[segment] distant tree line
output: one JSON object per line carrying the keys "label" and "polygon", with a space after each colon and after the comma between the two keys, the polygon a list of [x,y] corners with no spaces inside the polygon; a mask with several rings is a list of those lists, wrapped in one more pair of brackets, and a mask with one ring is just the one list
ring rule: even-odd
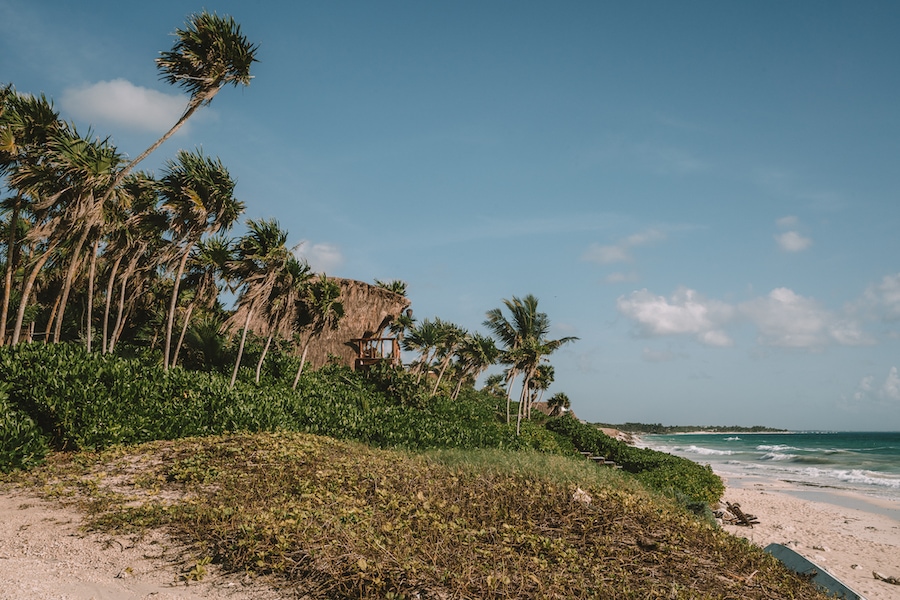
{"label": "distant tree line", "polygon": [[673,426],[658,424],[649,424],[628,422],[620,424],[593,423],[595,427],[611,428],[630,433],[657,434],[689,433],[696,432],[712,432],[727,433],[731,432],[748,433],[779,432],[786,431],[782,428],[773,428],[759,425],[755,425],[750,427],[734,425],[726,426],[714,426],[708,425],[704,426],[694,425]]}

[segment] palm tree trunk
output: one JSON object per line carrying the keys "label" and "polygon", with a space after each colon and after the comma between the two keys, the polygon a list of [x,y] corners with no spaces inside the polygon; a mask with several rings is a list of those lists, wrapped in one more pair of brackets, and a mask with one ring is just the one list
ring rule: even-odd
{"label": "palm tree trunk", "polygon": [[506,422],[509,426],[511,418],[511,405],[512,387],[512,383],[515,377],[516,373],[515,369],[511,368],[506,382],[507,392],[506,417]]}
{"label": "palm tree trunk", "polygon": [[10,225],[7,243],[7,258],[4,279],[4,289],[2,303],[2,309],[0,309],[0,347],[5,344],[6,336],[7,322],[11,297],[12,282],[15,265],[16,234],[18,221],[19,210],[20,194],[17,199],[10,216]]}
{"label": "palm tree trunk", "polygon": [[175,275],[172,294],[169,308],[166,332],[166,338],[164,352],[164,369],[168,369],[171,345],[172,330],[174,325],[174,319],[180,282],[182,276],[193,244],[187,241],[185,251],[182,257]]}
{"label": "palm tree trunk", "polygon": [[452,360],[452,354],[448,354],[448,357],[443,360],[441,364],[441,368],[439,372],[438,377],[433,387],[431,395],[434,396],[449,364]]}
{"label": "palm tree trunk", "polygon": [[93,246],[88,275],[87,308],[86,323],[86,349],[89,354],[92,348],[92,326],[93,298],[96,270],[97,254],[99,250],[100,239],[99,234]]}
{"label": "palm tree trunk", "polygon": [[179,338],[174,351],[171,365],[173,368],[177,364],[179,353],[189,325],[189,321],[196,302],[192,301],[189,304],[185,312],[184,319]]}
{"label": "palm tree trunk", "polygon": [[310,338],[308,338],[301,355],[300,362],[295,378],[293,382],[292,389],[296,389],[302,372],[304,367],[307,354],[310,344],[312,337],[311,335]]}
{"label": "palm tree trunk", "polygon": [[116,320],[110,340],[108,352],[112,353],[117,342],[124,328],[124,312],[126,301],[127,282],[134,270],[136,262],[132,261],[122,276]]}
{"label": "palm tree trunk", "polygon": [[524,414],[527,400],[528,388],[530,381],[529,375],[526,373],[524,378],[522,391],[520,398],[519,406],[517,412],[516,435],[519,436],[521,431],[521,424]]}
{"label": "palm tree trunk", "polygon": [[253,311],[253,304],[249,308],[243,329],[237,357],[229,386],[229,388],[233,388],[236,380],[245,343],[247,332]]}
{"label": "palm tree trunk", "polygon": [[178,131],[183,125],[202,104],[210,102],[220,88],[216,87],[202,95],[191,98],[184,112],[177,122],[164,135],[137,157],[129,163],[119,172],[111,185],[104,194],[100,204],[104,204],[111,196],[127,175],[134,169],[136,165],[142,161]]}
{"label": "palm tree trunk", "polygon": [[112,265],[106,291],[106,300],[104,310],[102,334],[102,353],[106,355],[108,347],[108,330],[110,310],[112,303],[112,298],[114,290],[115,278],[123,257],[119,255]]}
{"label": "palm tree trunk", "polygon": [[259,360],[257,364],[255,376],[255,383],[259,384],[261,374],[261,370],[266,356],[273,338],[274,336],[274,331],[269,334],[266,343],[262,352]]}
{"label": "palm tree trunk", "polygon": [[[59,342],[64,315],[69,294],[77,272],[80,261],[81,250],[90,232],[91,225],[86,225],[82,234],[73,250],[69,266],[66,275],[62,292],[60,294],[60,300],[59,309],[54,328],[53,341],[55,344]],[[48,323],[48,332],[49,328],[50,323]]]}
{"label": "palm tree trunk", "polygon": [[22,327],[27,306],[34,284],[41,270],[58,244],[58,241],[45,251],[35,264],[24,285],[16,318],[11,345],[17,344],[21,335]]}

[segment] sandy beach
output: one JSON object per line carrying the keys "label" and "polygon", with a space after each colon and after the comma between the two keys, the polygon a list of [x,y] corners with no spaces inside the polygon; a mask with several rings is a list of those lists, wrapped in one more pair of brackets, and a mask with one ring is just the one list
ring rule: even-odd
{"label": "sandy beach", "polygon": [[759,524],[751,527],[724,524],[724,528],[732,534],[743,537],[762,548],[771,543],[780,543],[788,546],[825,569],[868,600],[897,600],[900,596],[900,586],[877,580],[873,572],[900,579],[900,524],[898,503],[835,490],[812,490],[808,487],[754,477],[729,475],[723,502],[739,503],[743,512],[757,516]]}

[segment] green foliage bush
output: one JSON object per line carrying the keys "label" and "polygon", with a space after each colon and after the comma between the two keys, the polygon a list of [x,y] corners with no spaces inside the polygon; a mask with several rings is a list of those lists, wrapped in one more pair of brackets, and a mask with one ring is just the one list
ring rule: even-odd
{"label": "green foliage bush", "polygon": [[31,417],[22,411],[15,408],[9,403],[6,391],[8,385],[0,381],[0,472],[7,473],[15,469],[27,469],[40,463],[46,455],[49,449],[40,429]]}
{"label": "green foliage bush", "polygon": [[[295,392],[283,381],[258,386],[243,380],[229,390],[227,376],[175,368],[163,371],[154,355],[136,355],[128,359],[88,352],[74,344],[24,344],[0,349],[0,381],[6,382],[9,399],[6,421],[20,423],[35,438],[57,450],[100,449],[113,445],[245,431],[249,432],[283,430],[298,431],[363,442],[377,446],[417,449],[444,448],[517,448],[523,445],[508,426],[498,422],[490,405],[472,396],[453,401],[438,396],[419,407],[388,396],[364,375],[339,366],[328,366],[318,371],[304,373]],[[28,430],[26,416],[35,426]],[[10,442],[3,449],[22,444]],[[27,456],[24,449],[17,454]]]}
{"label": "green foliage bush", "polygon": [[708,465],[704,466],[683,458],[649,449],[633,447],[612,438],[590,425],[581,422],[571,416],[567,415],[547,421],[546,428],[568,438],[578,450],[588,451],[614,461],[625,470],[634,474],[644,483],[653,488],[674,496],[683,496],[695,501],[711,503],[718,500],[724,491],[724,484]]}

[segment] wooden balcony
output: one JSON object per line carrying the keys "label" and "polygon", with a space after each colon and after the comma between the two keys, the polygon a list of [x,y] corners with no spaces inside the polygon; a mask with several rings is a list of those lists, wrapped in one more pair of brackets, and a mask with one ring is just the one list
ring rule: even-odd
{"label": "wooden balcony", "polygon": [[365,369],[377,364],[387,363],[392,366],[400,366],[402,363],[399,341],[397,338],[360,338],[350,340],[357,345],[358,352],[354,364],[355,370]]}

